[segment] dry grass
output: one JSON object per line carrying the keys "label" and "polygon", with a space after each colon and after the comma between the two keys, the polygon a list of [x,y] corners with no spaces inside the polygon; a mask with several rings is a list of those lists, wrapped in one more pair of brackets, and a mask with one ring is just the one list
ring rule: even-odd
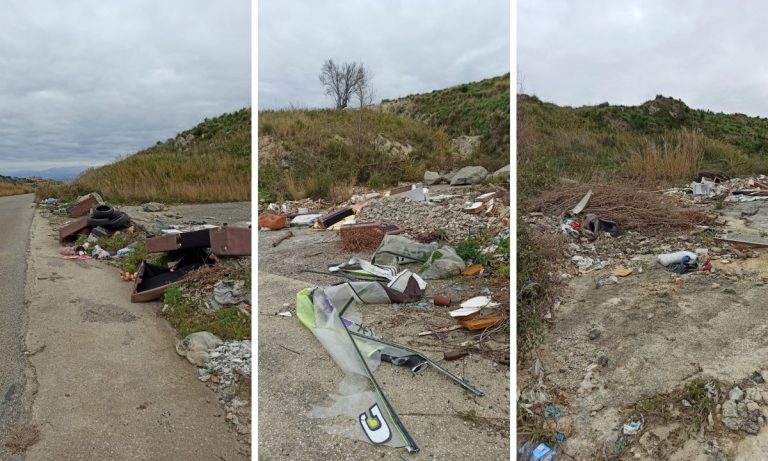
{"label": "dry grass", "polygon": [[47,184],[40,192],[60,198],[68,198],[94,191],[99,193],[107,200],[126,204],[153,201],[172,203],[207,203],[250,200],[251,142],[251,112],[249,108],[212,119],[207,119],[194,128],[179,134],[186,137],[193,136],[193,140],[186,146],[179,145],[170,139],[123,159],[102,167],[88,170],[70,184]]}
{"label": "dry grass", "polygon": [[647,138],[643,139],[639,148],[633,150],[632,155],[628,161],[628,169],[633,176],[652,181],[667,180],[682,180],[694,177],[701,168],[702,161],[704,156],[705,136],[698,131],[683,130],[663,136],[659,144]]}
{"label": "dry grass", "polygon": [[5,444],[12,453],[19,453],[25,451],[39,440],[40,432],[38,428],[34,426],[28,425],[20,428],[14,431],[9,435]]}
{"label": "dry grass", "polygon": [[0,182],[0,197],[5,196],[9,196],[25,194],[34,192],[35,190],[33,187],[27,184],[19,184]]}
{"label": "dry grass", "polygon": [[650,230],[661,230],[667,228],[687,228],[701,221],[701,216],[691,214],[677,207],[671,200],[657,193],[640,190],[636,184],[624,183],[564,186],[545,192],[530,200],[524,207],[530,211],[539,211],[556,214],[563,214],[574,207],[591,188],[593,194],[583,213],[592,213],[603,219],[615,221],[619,227],[643,231]]}

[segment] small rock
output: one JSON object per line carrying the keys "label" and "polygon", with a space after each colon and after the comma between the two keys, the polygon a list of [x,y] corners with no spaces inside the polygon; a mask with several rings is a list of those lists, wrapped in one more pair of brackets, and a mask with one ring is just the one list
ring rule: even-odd
{"label": "small rock", "polygon": [[751,376],[751,378],[754,382],[758,384],[762,384],[766,382],[759,371],[755,371]]}
{"label": "small rock", "polygon": [[744,392],[739,388],[741,387],[735,386],[729,393],[729,400],[737,402],[743,399],[744,396]]}
{"label": "small rock", "polygon": [[720,288],[720,285],[717,283],[712,283],[711,287],[712,289],[716,289]]}
{"label": "small rock", "polygon": [[609,361],[607,357],[603,355],[598,358],[598,362],[600,366],[605,367],[607,367],[609,363]]}
{"label": "small rock", "polygon": [[601,334],[600,330],[596,329],[594,329],[589,332],[588,336],[590,340],[594,340],[598,339],[601,335]]}
{"label": "small rock", "polygon": [[681,402],[684,407],[690,407],[693,405],[687,400],[682,400],[682,402]]}
{"label": "small rock", "polygon": [[142,204],[142,207],[143,211],[148,212],[156,212],[163,211],[165,208],[164,204],[156,202],[150,202]]}

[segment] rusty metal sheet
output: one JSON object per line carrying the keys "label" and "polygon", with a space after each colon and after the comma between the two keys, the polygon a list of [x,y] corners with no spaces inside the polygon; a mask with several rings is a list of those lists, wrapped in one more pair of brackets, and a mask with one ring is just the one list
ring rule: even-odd
{"label": "rusty metal sheet", "polygon": [[178,248],[178,234],[169,234],[146,239],[146,252],[149,254],[153,253],[173,251]]}
{"label": "rusty metal sheet", "polygon": [[218,256],[251,256],[251,229],[247,228],[229,227],[221,227],[223,228],[210,229],[210,242],[211,252]]}
{"label": "rusty metal sheet", "polygon": [[66,239],[76,234],[82,230],[88,227],[87,222],[87,217],[83,217],[59,229],[59,242],[62,242]]}
{"label": "rusty metal sheet", "polygon": [[90,196],[69,209],[68,212],[71,217],[81,217],[89,214],[91,209],[99,204],[98,200],[92,195],[88,195]]}

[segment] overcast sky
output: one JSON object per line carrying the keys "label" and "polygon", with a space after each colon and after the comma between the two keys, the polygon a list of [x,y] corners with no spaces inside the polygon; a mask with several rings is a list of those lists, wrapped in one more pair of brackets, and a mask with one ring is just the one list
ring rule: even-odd
{"label": "overcast sky", "polygon": [[372,71],[376,101],[429,91],[496,76],[509,72],[510,1],[503,0],[259,0],[258,55],[258,108],[284,108],[291,105],[302,108],[328,107],[334,104],[324,93],[318,78],[323,62],[330,57],[338,62],[363,61]]}
{"label": "overcast sky", "polygon": [[118,155],[128,155],[194,126],[205,118],[250,106],[251,75],[250,2],[246,0],[204,0],[36,1],[4,1],[0,24],[0,172],[20,169],[109,163]]}
{"label": "overcast sky", "polygon": [[524,90],[546,101],[575,106],[608,102],[612,104],[637,105],[660,94],[681,99],[691,107],[729,113],[739,112],[751,115],[768,116],[768,56],[765,50],[768,2],[681,1],[657,0],[616,1],[518,0],[517,66],[524,80]]}

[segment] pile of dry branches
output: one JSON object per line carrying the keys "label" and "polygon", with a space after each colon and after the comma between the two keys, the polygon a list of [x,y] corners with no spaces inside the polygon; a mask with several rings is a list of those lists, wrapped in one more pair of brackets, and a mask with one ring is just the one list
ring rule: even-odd
{"label": "pile of dry branches", "polygon": [[591,189],[593,193],[582,213],[592,213],[603,219],[616,222],[621,227],[640,231],[670,228],[687,228],[697,224],[706,224],[710,218],[703,213],[683,210],[670,199],[654,192],[640,190],[633,184],[598,184],[594,185],[572,185],[544,192],[531,200],[524,207],[529,211],[537,211],[559,215],[564,214],[576,206],[586,193]]}

